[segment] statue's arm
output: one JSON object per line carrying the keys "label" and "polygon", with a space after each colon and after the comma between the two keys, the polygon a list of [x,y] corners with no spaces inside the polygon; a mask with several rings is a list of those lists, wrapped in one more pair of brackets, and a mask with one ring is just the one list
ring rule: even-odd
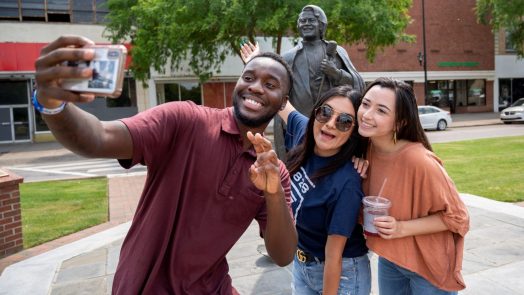
{"label": "statue's arm", "polygon": [[340,73],[339,80],[335,81],[332,81],[333,85],[342,85],[347,84],[352,85],[354,89],[360,91],[360,92],[364,91],[365,87],[364,80],[355,68],[352,63],[345,49],[339,46],[337,49],[337,55],[340,60]]}
{"label": "statue's arm", "polygon": [[333,85],[335,86],[346,85],[352,85],[353,83],[353,78],[351,74],[345,70],[343,69],[338,69],[339,74],[337,80],[333,81]]}

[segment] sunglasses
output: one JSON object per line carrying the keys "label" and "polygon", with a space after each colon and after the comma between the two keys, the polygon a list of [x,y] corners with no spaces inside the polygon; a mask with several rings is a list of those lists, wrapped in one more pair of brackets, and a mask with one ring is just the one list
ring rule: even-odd
{"label": "sunglasses", "polygon": [[315,109],[315,119],[320,123],[327,123],[331,118],[335,114],[339,114],[336,120],[335,126],[339,131],[344,132],[349,131],[352,126],[355,118],[351,115],[346,113],[339,113],[334,110],[331,106],[327,105],[323,105]]}

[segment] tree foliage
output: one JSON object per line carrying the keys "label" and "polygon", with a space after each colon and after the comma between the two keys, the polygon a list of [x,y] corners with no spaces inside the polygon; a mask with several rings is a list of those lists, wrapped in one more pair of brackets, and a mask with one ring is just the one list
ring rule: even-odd
{"label": "tree foliage", "polygon": [[476,11],[478,21],[483,24],[487,24],[491,25],[494,32],[496,32],[501,29],[505,29],[508,33],[509,40],[516,50],[519,57],[524,57],[524,0],[477,0]]}
{"label": "tree foliage", "polygon": [[412,37],[405,34],[404,30],[411,20],[407,12],[413,0],[354,0],[350,2],[343,0],[308,1],[302,0],[120,0],[108,0],[109,11],[106,34],[114,42],[132,41],[133,63],[131,67],[137,79],[142,80],[149,78],[151,66],[157,71],[162,72],[167,68],[179,69],[186,65],[203,81],[209,78],[214,71],[218,72],[227,55],[239,52],[240,43],[244,40],[254,41],[257,36],[273,37],[275,52],[280,53],[281,41],[283,37],[290,36],[298,37],[296,30],[296,22],[302,7],[308,4],[316,4],[323,8],[328,18],[327,39],[336,41],[340,44],[352,44],[361,42],[367,46],[367,58],[372,61],[377,51],[400,41],[409,41]]}

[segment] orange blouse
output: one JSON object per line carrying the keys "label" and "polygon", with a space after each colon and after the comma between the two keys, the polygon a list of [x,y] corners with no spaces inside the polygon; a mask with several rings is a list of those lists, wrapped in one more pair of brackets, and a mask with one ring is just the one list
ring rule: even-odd
{"label": "orange blouse", "polygon": [[388,214],[401,221],[414,219],[438,213],[449,230],[432,234],[420,235],[388,240],[372,236],[367,236],[367,245],[373,252],[386,259],[423,277],[440,289],[451,291],[461,290],[465,288],[465,284],[461,274],[464,244],[464,237],[469,229],[469,217],[466,206],[462,201],[454,184],[444,169],[440,160],[433,152],[429,151],[420,143],[409,143],[398,151],[393,153],[380,153],[371,146],[368,152],[369,167],[368,175],[363,184],[364,194],[373,196],[377,195],[385,178],[387,179],[382,195],[393,203]]}

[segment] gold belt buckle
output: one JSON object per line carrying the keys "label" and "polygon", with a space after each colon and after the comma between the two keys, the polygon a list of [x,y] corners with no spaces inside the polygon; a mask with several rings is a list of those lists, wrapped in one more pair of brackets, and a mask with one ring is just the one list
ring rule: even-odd
{"label": "gold belt buckle", "polygon": [[305,263],[306,261],[306,256],[304,252],[299,249],[298,249],[296,253],[298,261],[303,262],[301,263]]}

